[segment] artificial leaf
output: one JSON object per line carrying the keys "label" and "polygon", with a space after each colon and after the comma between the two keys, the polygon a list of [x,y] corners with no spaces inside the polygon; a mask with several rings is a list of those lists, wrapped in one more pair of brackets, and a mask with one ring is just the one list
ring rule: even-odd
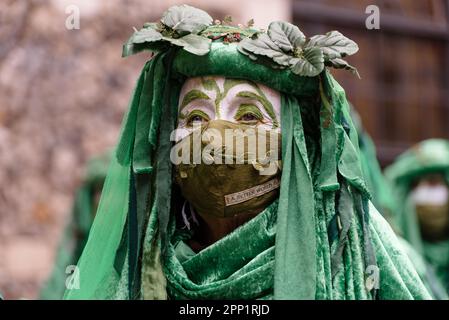
{"label": "artificial leaf", "polygon": [[154,42],[162,40],[163,37],[162,34],[150,27],[145,27],[147,28],[143,28],[140,30],[135,32],[132,37],[132,43],[138,44],[139,43],[150,42]]}
{"label": "artificial leaf", "polygon": [[198,35],[192,34],[187,35],[176,39],[172,38],[164,37],[164,39],[177,46],[183,47],[184,50],[196,55],[203,55],[207,54],[210,50],[211,39],[206,38]]}
{"label": "artificial leaf", "polygon": [[187,5],[180,5],[178,6],[174,6],[168,9],[163,15],[161,21],[162,23],[178,33],[178,34],[183,35],[191,33],[197,34],[206,28],[211,25],[213,20],[211,16],[204,11]]}
{"label": "artificial leaf", "polygon": [[247,56],[252,60],[254,61],[258,60],[258,57],[250,52],[251,51],[247,51],[244,47],[238,46],[238,51]]}
{"label": "artificial leaf", "polygon": [[246,55],[253,56],[264,56],[270,58],[278,64],[282,66],[289,66],[292,58],[291,56],[285,54],[270,38],[267,34],[261,33],[254,39],[246,38],[239,43],[238,50],[242,53]]}
{"label": "artificial leaf", "polygon": [[340,58],[336,58],[334,59],[333,59],[326,61],[326,65],[327,65],[331,66],[337,69],[342,69],[351,71],[354,74],[359,78],[361,78],[359,73],[357,69],[351,65],[346,61]]}
{"label": "artificial leaf", "polygon": [[321,48],[327,61],[335,58],[341,58],[356,53],[359,49],[357,44],[353,41],[337,31],[333,31],[326,33],[326,35],[318,35],[311,38],[306,47],[317,47]]}
{"label": "artificial leaf", "polygon": [[268,30],[268,34],[272,41],[284,51],[286,52],[290,52],[294,50],[294,48],[303,46],[306,40],[305,35],[300,31],[298,27],[294,25],[287,22],[278,21],[270,23]]}
{"label": "artificial leaf", "polygon": [[164,41],[157,41],[159,42],[145,43],[137,44],[130,42],[125,43],[123,46],[122,57],[125,57],[133,55],[143,51],[148,51],[153,53],[157,53],[166,50],[168,47],[168,43]]}
{"label": "artificial leaf", "polygon": [[146,28],[151,28],[157,31],[160,31],[163,27],[164,26],[160,23],[154,22],[146,22],[148,23],[144,23],[143,27]]}
{"label": "artificial leaf", "polygon": [[292,67],[291,68],[292,72],[301,76],[305,76],[312,77],[316,76],[320,74],[324,68],[324,60],[323,53],[320,48],[313,47],[315,48],[305,48],[303,52],[302,57],[292,59],[291,62]]}

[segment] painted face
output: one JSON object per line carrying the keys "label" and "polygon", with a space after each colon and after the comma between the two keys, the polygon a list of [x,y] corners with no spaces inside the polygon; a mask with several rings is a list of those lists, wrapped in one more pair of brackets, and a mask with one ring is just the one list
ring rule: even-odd
{"label": "painted face", "polygon": [[232,79],[223,77],[214,76],[212,77],[198,77],[188,79],[184,84],[181,91],[178,107],[178,133],[175,141],[178,141],[191,132],[194,123],[200,122],[205,123],[212,120],[225,120],[231,122],[257,126],[267,130],[275,130],[280,132],[280,112],[281,100],[279,92],[261,84],[245,80]]}
{"label": "painted face", "polygon": [[[202,217],[207,216],[218,219],[231,218],[241,215],[248,216],[259,213],[278,196],[280,169],[280,110],[281,100],[280,93],[265,86],[249,81],[216,77],[198,77],[188,79],[181,90],[178,111],[178,126],[174,137],[177,143],[172,150],[171,156],[176,169],[176,180],[184,197]],[[226,137],[230,132],[231,138]]]}

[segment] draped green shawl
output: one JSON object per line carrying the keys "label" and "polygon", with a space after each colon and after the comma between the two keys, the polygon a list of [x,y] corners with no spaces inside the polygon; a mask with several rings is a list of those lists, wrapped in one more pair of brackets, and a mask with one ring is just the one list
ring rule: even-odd
{"label": "draped green shawl", "polygon": [[[137,83],[116,151],[117,157],[110,167],[99,208],[87,245],[78,264],[80,289],[66,291],[65,299],[138,299],[195,298],[352,299],[429,299],[429,295],[391,229],[371,204],[361,171],[357,135],[352,123],[344,91],[326,69],[316,78],[303,77],[254,62],[238,52],[236,45],[213,42],[209,54],[200,57],[174,48],[156,55],[146,64]],[[178,195],[173,185],[172,170],[169,155],[171,146],[170,133],[175,127],[179,90],[186,77],[217,75],[260,82],[281,92],[282,157],[283,167],[279,199],[262,214],[213,245],[196,254],[182,249],[176,219],[179,214]]]}

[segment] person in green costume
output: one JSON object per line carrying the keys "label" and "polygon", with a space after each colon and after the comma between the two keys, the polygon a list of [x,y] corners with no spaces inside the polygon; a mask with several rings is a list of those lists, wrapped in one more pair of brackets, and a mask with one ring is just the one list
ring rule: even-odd
{"label": "person in green costume", "polygon": [[[431,299],[430,295],[388,224],[372,205],[361,169],[357,133],[352,122],[344,91],[329,72],[328,67],[343,68],[357,73],[343,58],[356,52],[357,45],[337,31],[307,39],[297,26],[284,22],[272,22],[266,32],[247,26],[232,26],[225,22],[216,22],[204,11],[185,5],[168,8],[159,22],[146,24],[134,33],[124,47],[124,57],[147,49],[155,54],[144,67],[138,80],[106,180],[97,214],[86,246],[77,266],[79,288],[65,291],[65,299]],[[236,133],[234,138],[250,149],[249,137],[256,137],[257,147],[254,152],[233,153],[217,137],[230,130]],[[259,153],[264,137],[269,136],[267,153]],[[188,163],[198,155],[192,150],[201,151],[200,163]],[[195,134],[201,134],[200,143],[195,146]],[[184,161],[176,162],[181,154]]]}
{"label": "person in green costume", "polygon": [[448,298],[445,288],[436,275],[433,267],[424,259],[422,255],[415,250],[412,245],[403,238],[400,231],[395,225],[394,217],[393,213],[397,210],[397,204],[394,198],[392,187],[388,182],[383,174],[378,160],[375,146],[369,134],[365,131],[360,117],[355,108],[351,105],[351,114],[358,133],[361,164],[366,183],[370,192],[371,192],[373,204],[390,224],[395,232],[402,247],[409,257],[426,287],[432,295],[434,299],[442,300]]}
{"label": "person in green costume", "polygon": [[66,288],[67,268],[72,265],[76,265],[86,243],[92,223],[93,223],[104,181],[106,177],[108,166],[113,153],[109,151],[101,155],[90,160],[88,163],[84,179],[81,186],[76,192],[69,222],[66,226],[59,244],[52,272],[42,287],[39,295],[39,299],[48,300],[53,300],[62,299]]}
{"label": "person in green costume", "polygon": [[439,278],[448,291],[449,287],[449,153],[449,142],[441,139],[430,139],[417,144],[399,156],[394,163],[385,170],[385,174],[392,186],[397,203],[403,206],[395,213],[395,223],[403,236],[434,268]]}

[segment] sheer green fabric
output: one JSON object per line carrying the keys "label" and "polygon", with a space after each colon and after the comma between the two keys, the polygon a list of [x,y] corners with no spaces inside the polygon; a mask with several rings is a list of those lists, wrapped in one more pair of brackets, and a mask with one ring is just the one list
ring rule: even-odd
{"label": "sheer green fabric", "polygon": [[86,244],[90,228],[94,219],[96,207],[95,202],[96,193],[100,191],[106,177],[108,165],[112,156],[112,152],[108,152],[89,161],[83,182],[80,188],[76,192],[74,202],[67,226],[66,226],[59,244],[52,272],[40,292],[40,299],[62,299],[66,286],[66,280],[68,276],[65,269],[69,266],[76,264]]}
{"label": "sheer green fabric", "polygon": [[89,237],[78,264],[79,288],[66,291],[65,296],[80,298],[113,298],[118,292],[117,285],[121,276],[125,259],[118,250],[122,240],[123,230],[126,224],[126,217],[128,210],[128,198],[129,168],[119,165],[114,157],[112,160],[104,186],[101,198],[95,219],[91,229]]}
{"label": "sheer green fabric", "polygon": [[416,213],[415,208],[410,198],[410,194],[412,182],[417,178],[428,173],[441,173],[449,184],[449,142],[439,139],[431,139],[420,143],[404,153],[389,167],[385,171],[386,176],[391,184],[393,189],[394,195],[398,204],[403,204],[403,206],[395,211],[394,221],[401,234],[413,247],[417,251],[435,268],[438,276],[448,291],[449,283],[448,279],[449,269],[449,252],[448,247],[449,240],[433,244],[427,243],[422,239]]}
{"label": "sheer green fabric", "polygon": [[[117,149],[117,160],[112,164],[89,240],[79,262],[81,286],[79,290],[67,290],[66,299],[187,299],[225,298],[322,299],[429,299],[429,295],[391,229],[370,203],[361,168],[357,134],[352,123],[344,91],[326,70],[317,78],[305,78],[257,64],[241,55],[234,44],[214,42],[210,53],[204,56],[195,56],[184,51],[170,51],[158,54],[147,63],[138,81]],[[279,198],[260,215],[213,245],[196,254],[179,247],[179,226],[176,222],[180,212],[179,196],[173,184],[171,163],[169,157],[171,145],[170,134],[175,127],[177,106],[180,88],[186,77],[216,75],[257,81],[283,92],[281,117],[282,133],[282,160],[283,168]],[[243,263],[231,254],[242,251]],[[370,280],[379,280],[379,287],[370,284]]]}

